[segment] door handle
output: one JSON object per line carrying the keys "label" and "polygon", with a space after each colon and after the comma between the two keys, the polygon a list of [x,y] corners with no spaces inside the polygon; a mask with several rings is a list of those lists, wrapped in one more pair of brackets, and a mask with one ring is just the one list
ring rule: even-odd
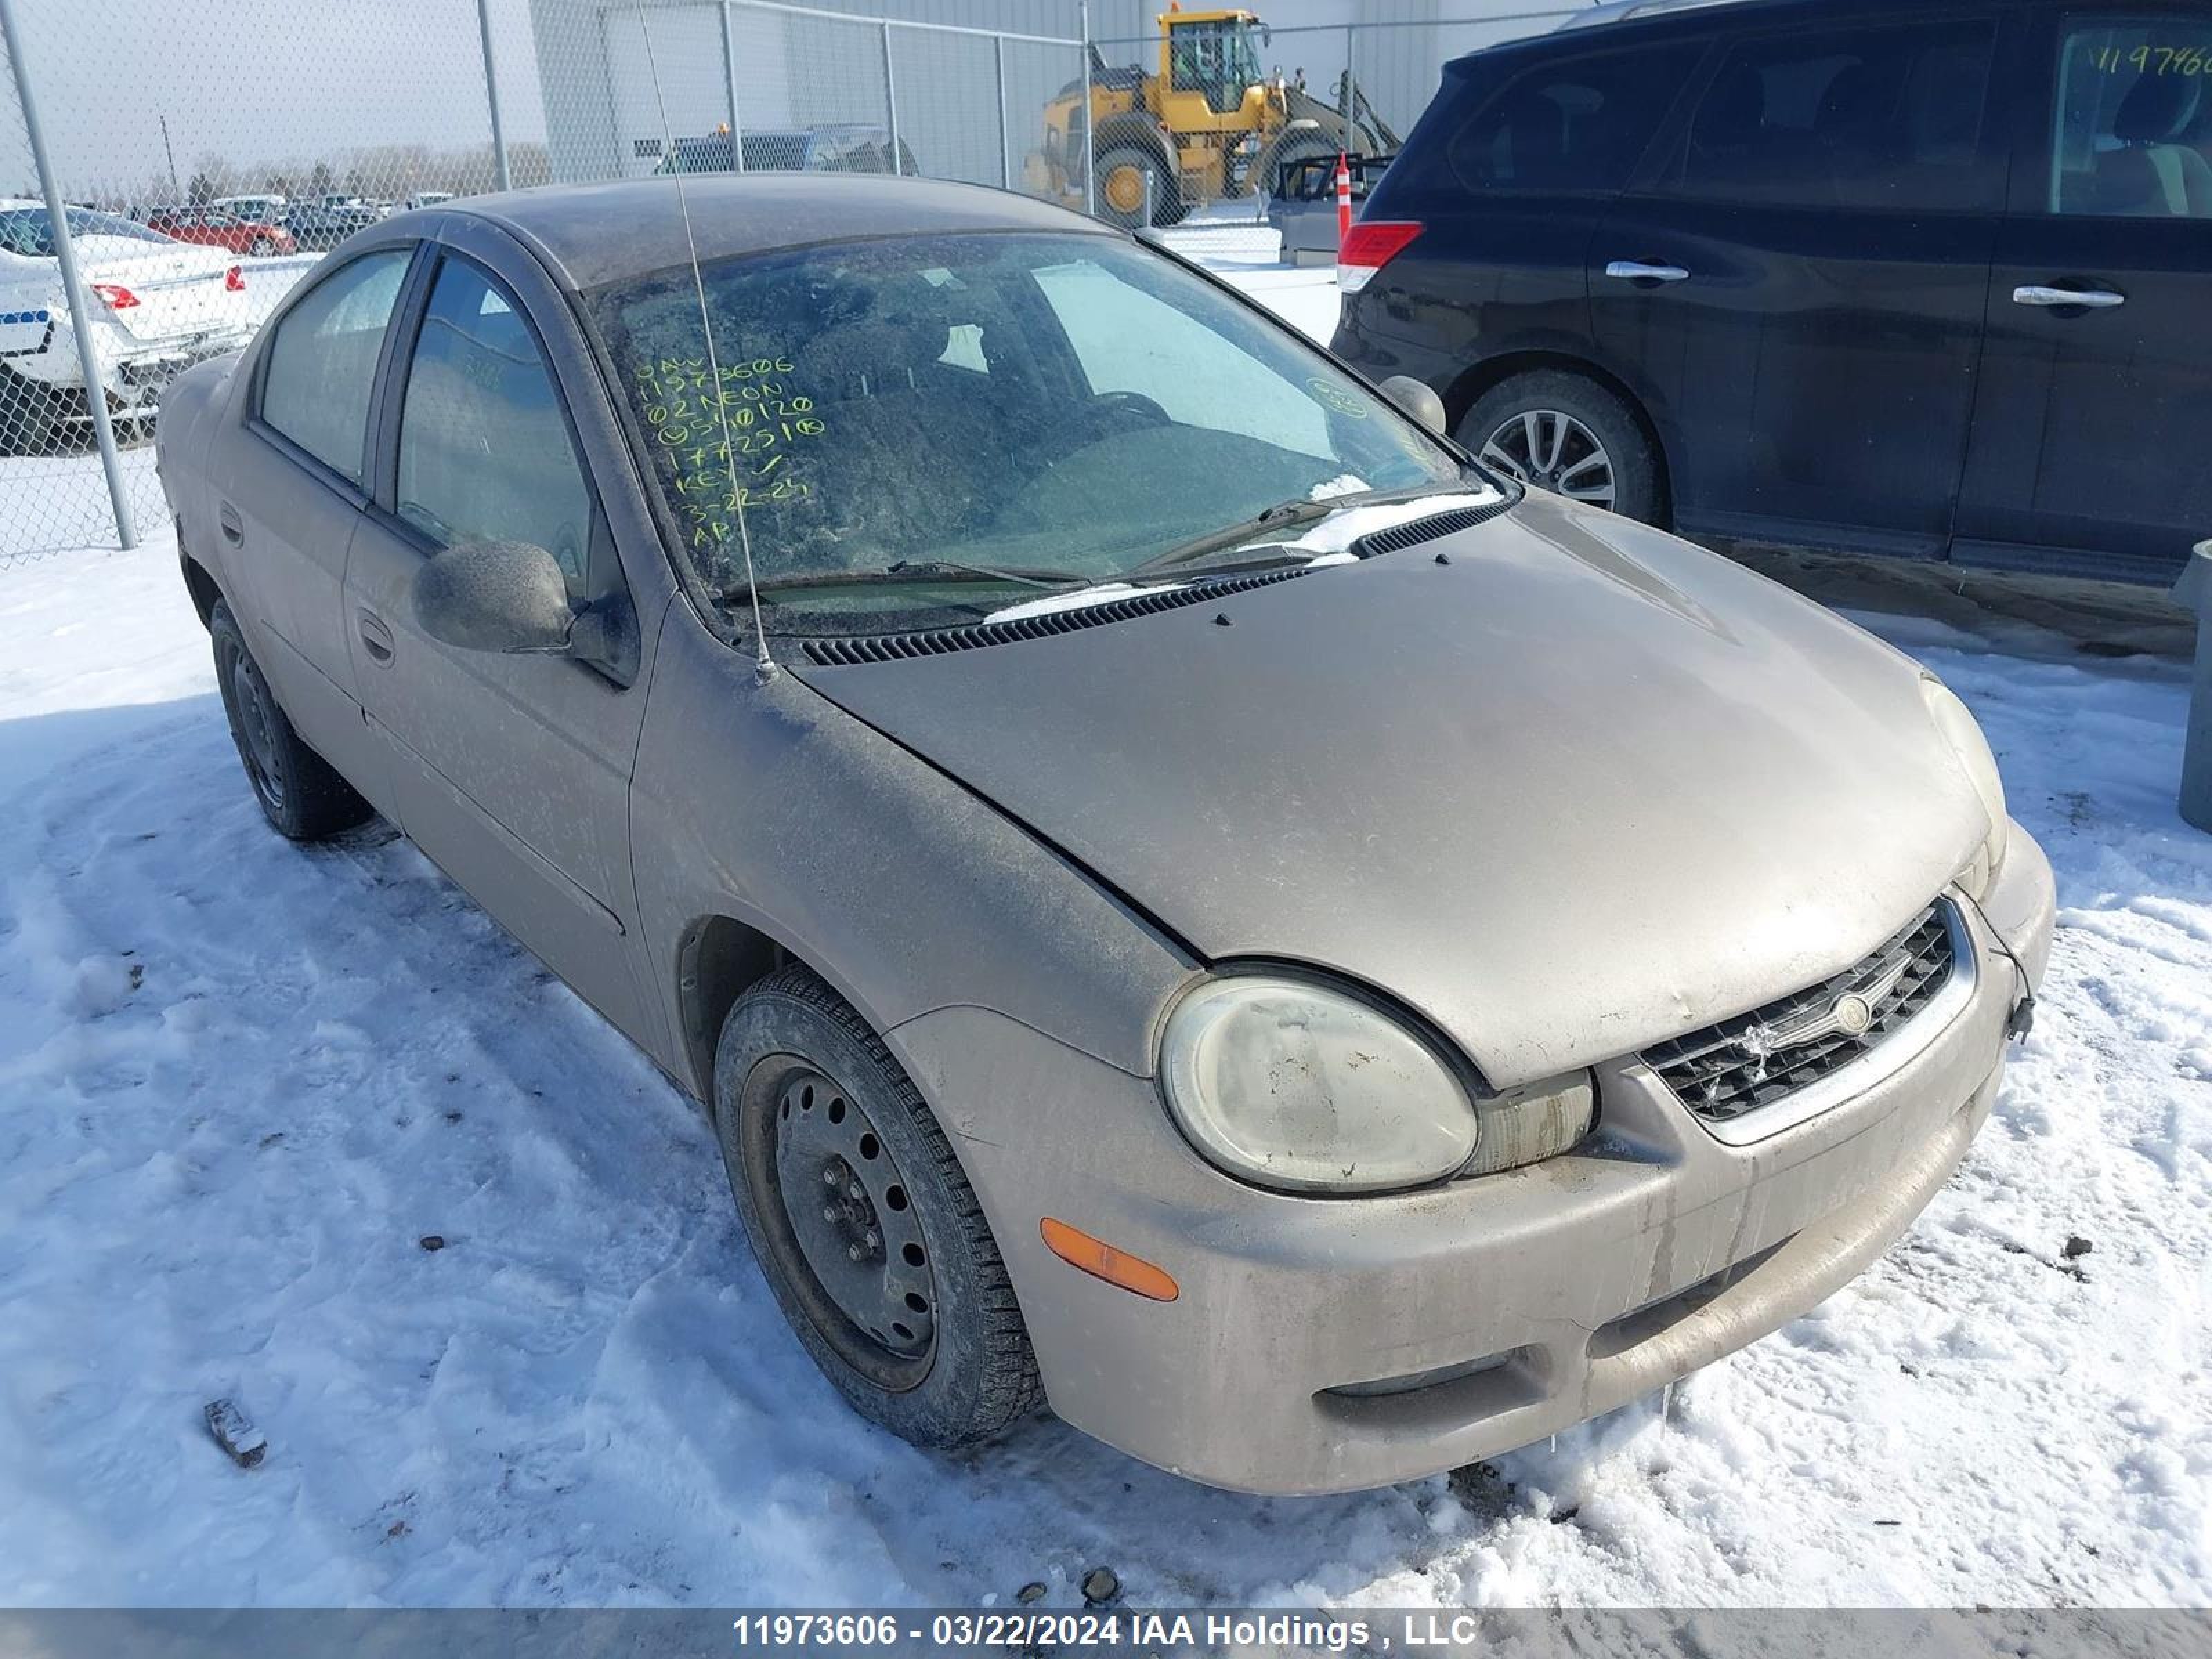
{"label": "door handle", "polygon": [[390,665],[394,655],[394,641],[389,629],[372,612],[363,610],[357,612],[357,628],[360,639],[370,659],[380,665]]}
{"label": "door handle", "polygon": [[2095,309],[2116,307],[2125,303],[2125,296],[2119,293],[2100,289],[2074,289],[2045,285],[2021,285],[2013,290],[2012,300],[2016,304],[2042,307],[2075,307]]}
{"label": "door handle", "polygon": [[220,506],[218,513],[218,526],[224,539],[234,545],[242,544],[244,533],[243,523],[234,508],[226,502]]}
{"label": "door handle", "polygon": [[1691,273],[1680,265],[1655,264],[1632,260],[1614,260],[1605,266],[1605,275],[1609,277],[1630,280],[1673,283],[1686,280]]}

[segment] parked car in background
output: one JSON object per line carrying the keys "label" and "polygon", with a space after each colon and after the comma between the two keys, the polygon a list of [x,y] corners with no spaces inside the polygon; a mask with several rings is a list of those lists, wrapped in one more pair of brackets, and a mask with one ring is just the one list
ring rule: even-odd
{"label": "parked car in background", "polygon": [[181,242],[218,247],[257,258],[295,253],[298,245],[291,230],[272,220],[253,220],[228,211],[210,208],[166,210],[155,213],[146,222],[149,228]]}
{"label": "parked car in background", "polygon": [[1267,194],[1267,222],[1281,236],[1280,258],[1285,264],[1302,267],[1334,264],[1340,253],[1335,174],[1340,158],[1347,169],[1354,211],[1365,201],[1393,158],[1388,155],[1343,158],[1332,155],[1280,161],[1273,186]]}
{"label": "parked car in background", "polygon": [[[1888,1248],[1958,1166],[1994,1102],[2052,935],[2053,882],[1966,706],[1909,659],[1806,599],[1665,533],[1491,474],[1441,441],[1421,387],[1371,388],[1249,300],[1099,222],[1009,192],[927,180],[757,174],[520,191],[384,222],[306,276],[240,357],[188,374],[161,428],[158,467],[246,782],[277,831],[309,840],[382,813],[708,1111],[756,1263],[806,1351],[860,1413],[925,1445],[989,1437],[1037,1405],[1166,1469],[1250,1491],[1334,1491],[1423,1476],[1521,1445],[1660,1388],[1819,1304]],[[641,1116],[633,1158],[677,1142]]]}
{"label": "parked car in background", "polygon": [[413,193],[404,198],[399,204],[398,210],[415,210],[440,205],[455,199],[453,192],[430,191]]}
{"label": "parked car in background", "polygon": [[232,214],[241,219],[276,224],[284,223],[290,207],[288,198],[281,194],[263,193],[231,196],[216,198],[207,204],[210,209]]}
{"label": "parked car in background", "polygon": [[1458,59],[1354,228],[1335,350],[1371,374],[1413,374],[1440,393],[1462,442],[1515,476],[1689,534],[2166,583],[2212,523],[2212,332],[2203,325],[2212,247],[2212,10],[2169,1],[1749,0],[1686,9],[1600,8],[1555,33]]}
{"label": "parked car in background", "polygon": [[741,154],[745,172],[848,172],[920,175],[921,168],[911,149],[901,139],[896,145],[897,165],[894,167],[891,136],[884,127],[849,123],[783,130],[746,131],[734,149],[728,131],[676,140],[673,154],[662,156],[657,173],[737,172],[736,157]]}
{"label": "parked car in background", "polygon": [[[152,418],[165,386],[179,370],[209,356],[236,349],[250,334],[243,270],[226,250],[184,244],[119,215],[70,207],[67,220],[81,278],[89,290],[90,325],[102,392],[117,419],[138,425]],[[88,432],[90,422],[86,382],[55,256],[52,218],[40,201],[0,199],[0,455],[40,454]]]}
{"label": "parked car in background", "polygon": [[288,222],[301,248],[316,251],[325,251],[357,230],[379,222],[385,215],[380,208],[359,197],[326,196],[294,208]]}

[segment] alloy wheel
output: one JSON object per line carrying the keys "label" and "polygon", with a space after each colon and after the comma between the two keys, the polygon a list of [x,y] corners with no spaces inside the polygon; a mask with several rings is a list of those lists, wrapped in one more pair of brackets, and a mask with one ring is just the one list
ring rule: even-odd
{"label": "alloy wheel", "polygon": [[1613,507],[1616,488],[1613,459],[1589,427],[1562,410],[1539,408],[1511,415],[1485,440],[1479,453],[1481,460],[1526,484],[1608,509]]}

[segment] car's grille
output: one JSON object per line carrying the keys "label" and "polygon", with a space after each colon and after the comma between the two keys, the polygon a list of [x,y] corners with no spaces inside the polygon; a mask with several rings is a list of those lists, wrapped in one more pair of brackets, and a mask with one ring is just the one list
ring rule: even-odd
{"label": "car's grille", "polygon": [[1819,1080],[1872,1049],[1923,1011],[1948,981],[1956,967],[1948,905],[1939,901],[1860,963],[1820,983],[1730,1019],[1644,1051],[1642,1057],[1692,1112],[1710,1122],[1726,1122],[1779,1101]]}

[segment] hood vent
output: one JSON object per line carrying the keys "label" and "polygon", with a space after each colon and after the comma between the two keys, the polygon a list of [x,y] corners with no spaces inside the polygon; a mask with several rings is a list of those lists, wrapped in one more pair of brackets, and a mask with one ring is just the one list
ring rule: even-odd
{"label": "hood vent", "polygon": [[1508,510],[1513,502],[1503,498],[1496,501],[1458,508],[1410,520],[1359,537],[1350,544],[1349,550],[1362,559],[1399,550],[1473,528]]}
{"label": "hood vent", "polygon": [[1027,617],[914,632],[808,639],[799,642],[809,660],[819,665],[854,665],[933,656],[1056,635],[1168,611],[1267,586],[1305,574],[1305,566],[1193,580],[1186,586],[1146,590],[1133,594]]}

